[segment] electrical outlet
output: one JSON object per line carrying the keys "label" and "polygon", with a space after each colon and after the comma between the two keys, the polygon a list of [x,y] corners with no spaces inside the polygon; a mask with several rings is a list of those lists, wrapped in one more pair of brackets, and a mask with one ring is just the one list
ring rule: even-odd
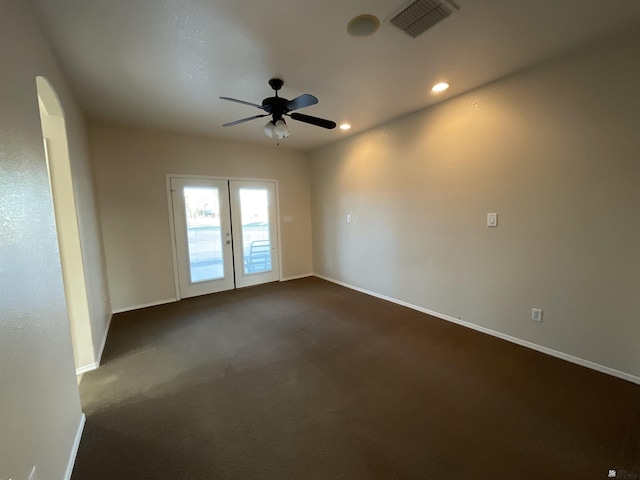
{"label": "electrical outlet", "polygon": [[541,309],[533,308],[532,310],[532,314],[531,316],[532,320],[539,322],[542,322],[543,315],[543,311]]}
{"label": "electrical outlet", "polygon": [[327,260],[326,262],[326,266],[330,268],[332,267],[332,262],[331,260]]}

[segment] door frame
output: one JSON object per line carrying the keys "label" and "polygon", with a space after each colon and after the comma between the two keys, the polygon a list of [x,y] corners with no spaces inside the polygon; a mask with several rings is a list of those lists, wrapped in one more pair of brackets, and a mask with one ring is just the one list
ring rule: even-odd
{"label": "door frame", "polygon": [[278,237],[277,248],[278,253],[279,277],[278,281],[282,281],[283,277],[282,262],[282,241],[280,215],[279,200],[279,182],[275,179],[269,179],[249,177],[215,176],[181,174],[166,174],[165,179],[167,199],[169,227],[170,233],[175,294],[177,300],[181,300],[178,272],[178,256],[176,240],[175,223],[171,193],[171,179],[186,179],[207,180],[226,181],[271,182],[275,184],[275,208],[277,220],[277,233]]}

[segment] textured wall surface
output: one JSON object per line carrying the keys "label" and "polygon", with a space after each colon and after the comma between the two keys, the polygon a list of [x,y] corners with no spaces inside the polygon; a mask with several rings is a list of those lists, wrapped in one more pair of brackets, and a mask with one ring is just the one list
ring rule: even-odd
{"label": "textured wall surface", "polygon": [[[640,163],[638,155],[640,148],[640,36],[628,34],[581,50],[311,153],[314,271],[337,280],[640,377],[640,231]],[[542,324],[530,320],[533,306],[545,310]],[[486,228],[489,212],[499,213],[498,228]],[[353,223],[345,222],[346,214],[352,214]]]}
{"label": "textured wall surface", "polygon": [[[36,88],[36,75],[47,74],[57,86],[65,84],[23,1],[3,0],[0,9],[0,73],[0,292],[0,457],[0,478],[26,479],[35,465],[40,479],[63,479],[82,414],[76,382],[70,333],[65,301],[49,180],[44,152]],[[63,106],[72,105],[70,97],[64,96]]]}
{"label": "textured wall surface", "polygon": [[219,140],[210,138],[136,129],[91,122],[89,129],[89,135],[96,174],[112,303],[114,310],[168,300],[175,298],[175,291],[166,185],[166,174],[181,174],[268,179],[278,180],[280,216],[293,216],[293,222],[281,223],[282,276],[288,277],[312,273],[309,166],[307,155],[295,151]]}

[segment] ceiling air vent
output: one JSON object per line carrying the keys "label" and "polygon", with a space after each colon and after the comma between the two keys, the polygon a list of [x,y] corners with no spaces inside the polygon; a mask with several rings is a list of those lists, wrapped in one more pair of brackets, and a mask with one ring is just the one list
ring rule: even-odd
{"label": "ceiling air vent", "polygon": [[454,11],[459,9],[456,5],[451,2],[443,2],[436,0],[418,0],[410,4],[391,19],[390,23],[399,28],[412,37],[415,38],[452,14]]}

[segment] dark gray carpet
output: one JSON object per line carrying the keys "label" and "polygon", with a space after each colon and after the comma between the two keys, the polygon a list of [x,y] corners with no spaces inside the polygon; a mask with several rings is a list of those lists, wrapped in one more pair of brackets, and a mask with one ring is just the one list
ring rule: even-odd
{"label": "dark gray carpet", "polygon": [[315,278],[309,278],[211,295],[114,316],[101,368],[84,376],[80,387],[87,420],[72,480],[219,479],[604,479],[613,466],[640,474],[640,387]]}

